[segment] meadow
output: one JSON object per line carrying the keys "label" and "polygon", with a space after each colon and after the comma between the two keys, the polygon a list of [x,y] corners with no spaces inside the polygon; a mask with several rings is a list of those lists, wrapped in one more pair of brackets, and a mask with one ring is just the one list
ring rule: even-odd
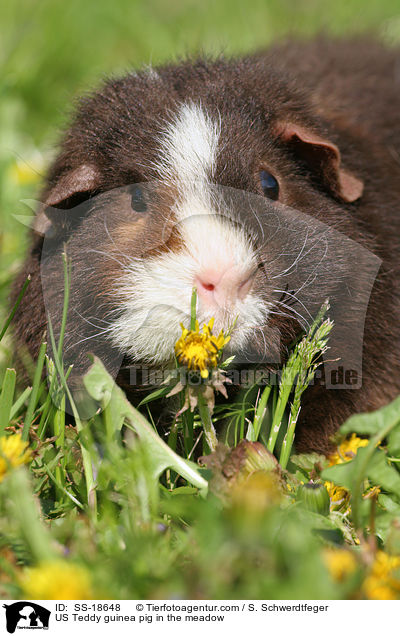
{"label": "meadow", "polygon": [[[152,404],[174,388],[170,385],[134,410],[97,359],[84,380],[88,393],[103,409],[89,420],[83,420],[76,408],[68,419],[63,409],[70,398],[60,344],[54,342],[55,360],[47,359],[44,345],[28,385],[16,371],[10,323],[9,287],[27,251],[29,217],[62,129],[67,124],[73,100],[99,83],[107,75],[200,53],[229,55],[252,51],[289,34],[306,37],[321,31],[339,35],[372,31],[391,46],[400,42],[400,15],[396,1],[323,3],[316,0],[229,2],[162,0],[83,3],[45,0],[5,0],[0,7],[0,564],[0,595],[4,598],[107,598],[400,599],[400,399],[375,413],[355,415],[343,425],[337,439],[337,451],[330,457],[296,454],[292,444],[302,391],[311,380],[332,328],[322,311],[311,330],[294,348],[278,387],[254,387],[212,413],[200,391],[194,413],[184,411],[162,439],[152,425]],[[217,444],[219,419],[230,418],[234,445]],[[224,371],[223,342],[219,340],[217,360],[208,361],[213,371]],[[193,447],[199,438],[204,457],[201,464],[194,461]],[[187,363],[184,338],[176,364]],[[198,337],[193,310],[190,331],[185,337]],[[68,305],[68,265],[66,261],[65,310]],[[50,388],[41,373],[47,367]],[[277,425],[281,434],[270,438]]]}

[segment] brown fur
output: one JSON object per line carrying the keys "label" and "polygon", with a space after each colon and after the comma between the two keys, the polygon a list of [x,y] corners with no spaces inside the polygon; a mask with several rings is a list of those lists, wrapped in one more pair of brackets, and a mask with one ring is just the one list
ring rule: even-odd
{"label": "brown fur", "polygon": [[[364,334],[363,387],[357,390],[327,390],[318,385],[305,393],[297,435],[297,449],[328,452],[330,436],[351,413],[376,409],[400,393],[400,211],[400,52],[387,50],[371,40],[327,41],[320,39],[310,43],[293,42],[273,47],[270,51],[239,60],[195,61],[158,69],[158,81],[143,73],[109,81],[95,94],[82,99],[75,118],[62,143],[60,153],[50,170],[42,197],[62,208],[52,220],[55,226],[63,226],[71,234],[70,249],[78,260],[87,235],[99,234],[100,249],[113,253],[113,241],[136,254],[157,244],[158,219],[136,222],[123,211],[110,233],[114,240],[100,238],[99,219],[95,214],[83,220],[68,210],[96,194],[133,183],[157,179],[153,166],[157,159],[154,135],[183,100],[200,101],[211,115],[221,114],[223,151],[218,157],[215,181],[222,185],[261,194],[255,175],[265,166],[280,180],[281,202],[322,220],[375,253],[383,262],[370,299]],[[16,316],[15,329],[17,343],[24,343],[35,356],[46,324],[39,272],[42,239],[34,235],[30,254],[15,287],[17,291],[28,272],[33,280]],[[119,272],[118,264],[104,266],[104,260],[94,256],[91,265],[96,275],[85,277],[72,288],[73,301],[82,312],[90,303],[91,313],[101,318],[116,302],[112,285]],[[284,123],[299,125],[317,138],[329,140],[322,149],[306,146],[297,138],[286,139],[278,133]],[[364,186],[361,198],[348,201],[339,189],[336,147],[340,153],[340,169]],[[71,173],[83,165],[93,166],[70,194]],[[272,324],[285,331],[284,344],[293,336],[291,324],[275,319]],[[55,273],[54,304],[60,306],[61,276]],[[93,341],[82,349],[82,356],[89,350],[96,352],[97,344]],[[180,241],[172,236],[169,248],[178,250]],[[326,295],[336,282],[325,279]],[[80,335],[86,334],[84,323],[77,325]],[[105,342],[98,344],[104,355]]]}

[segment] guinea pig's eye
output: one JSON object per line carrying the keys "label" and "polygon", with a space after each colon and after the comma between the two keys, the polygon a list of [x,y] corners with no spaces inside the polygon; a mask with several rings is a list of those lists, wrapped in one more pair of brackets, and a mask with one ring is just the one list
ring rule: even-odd
{"label": "guinea pig's eye", "polygon": [[147,204],[145,200],[143,191],[140,186],[134,186],[132,193],[131,202],[131,206],[133,210],[139,213],[143,213],[147,211]]}
{"label": "guinea pig's eye", "polygon": [[263,191],[264,195],[273,200],[277,200],[279,196],[279,185],[277,179],[271,174],[265,170],[261,170],[259,174],[261,186]]}

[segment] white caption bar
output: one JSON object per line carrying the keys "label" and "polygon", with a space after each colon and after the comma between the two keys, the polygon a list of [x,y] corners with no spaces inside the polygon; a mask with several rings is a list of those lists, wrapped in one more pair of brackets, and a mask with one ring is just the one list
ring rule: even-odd
{"label": "white caption bar", "polygon": [[131,634],[174,636],[181,633],[200,634],[207,630],[207,635],[233,630],[237,633],[242,629],[245,636],[251,629],[257,634],[271,633],[284,634],[291,628],[294,635],[331,634],[349,633],[353,626],[365,636],[376,634],[383,615],[386,623],[397,616],[400,609],[400,601],[275,601],[271,600],[203,601],[129,601],[5,601],[0,611],[0,634],[14,634],[18,636],[30,636],[30,632],[42,632],[46,635],[94,634],[98,635]]}

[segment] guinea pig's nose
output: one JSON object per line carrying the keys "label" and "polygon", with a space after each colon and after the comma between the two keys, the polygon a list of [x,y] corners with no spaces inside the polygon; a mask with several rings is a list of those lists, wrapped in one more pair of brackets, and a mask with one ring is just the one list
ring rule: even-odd
{"label": "guinea pig's nose", "polygon": [[234,304],[238,299],[243,300],[251,289],[254,278],[254,271],[244,271],[242,267],[234,266],[226,269],[213,268],[204,270],[199,273],[196,278],[195,283],[200,301],[210,307],[226,307]]}

